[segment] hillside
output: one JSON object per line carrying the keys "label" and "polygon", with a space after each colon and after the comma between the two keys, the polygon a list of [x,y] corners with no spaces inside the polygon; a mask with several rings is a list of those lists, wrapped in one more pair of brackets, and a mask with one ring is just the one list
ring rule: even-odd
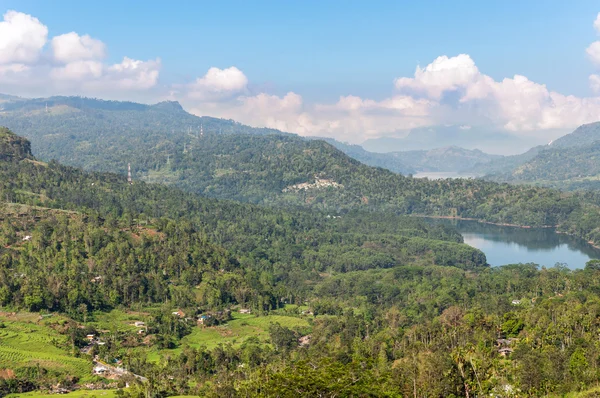
{"label": "hillside", "polygon": [[586,146],[600,140],[600,122],[594,122],[596,123],[585,124],[579,127],[572,132],[553,141],[550,145],[551,149],[560,148],[567,148],[579,146]]}
{"label": "hillside", "polygon": [[515,155],[511,155],[497,158],[485,163],[478,163],[472,166],[469,171],[483,175],[487,178],[493,175],[498,175],[507,173],[536,157],[538,153],[546,148],[546,146],[536,146],[521,154]]}
{"label": "hillside", "polygon": [[490,175],[486,177],[490,180],[533,184],[570,190],[583,189],[595,189],[600,188],[600,140],[600,122],[580,126],[571,133],[564,136],[545,146],[535,147],[523,155],[503,158],[481,168]]}
{"label": "hillside", "polygon": [[485,152],[496,153],[514,153],[515,149],[529,147],[533,144],[530,140],[487,128],[455,125],[437,126],[415,128],[407,132],[397,132],[398,137],[389,136],[368,139],[361,144],[365,150],[380,153],[414,151],[426,151],[439,148],[455,146],[472,150],[479,148]]}
{"label": "hillside", "polygon": [[[347,187],[333,185],[304,188],[332,194],[322,198],[346,204],[340,215],[315,211],[283,210],[205,198],[173,188],[136,181],[131,186],[122,175],[85,172],[53,162],[46,164],[27,160],[0,160],[0,201],[0,229],[0,303],[15,310],[0,314],[0,357],[11,380],[0,380],[0,394],[88,383],[107,389],[106,378],[88,373],[95,355],[104,363],[123,361],[127,369],[152,379],[147,383],[121,377],[131,385],[118,396],[135,397],[154,391],[162,396],[185,395],[219,397],[227,391],[246,396],[280,395],[281,390],[312,388],[310,395],[339,392],[338,382],[351,397],[368,390],[373,396],[408,395],[416,388],[428,395],[446,396],[464,391],[465,379],[474,387],[478,378],[486,380],[486,391],[500,391],[505,381],[494,376],[505,367],[495,346],[498,337],[523,339],[519,349],[550,356],[536,346],[538,340],[593,342],[595,335],[577,327],[589,318],[590,302],[596,302],[599,273],[591,266],[584,271],[572,272],[562,268],[539,270],[532,264],[487,268],[484,253],[462,243],[462,237],[450,228],[428,225],[415,218],[394,216],[397,203],[414,206],[403,211],[480,213],[485,216],[559,222],[562,229],[598,242],[599,211],[591,197],[474,181],[432,181],[413,179],[358,163],[322,141],[307,141],[288,136],[230,135],[227,150],[214,158],[223,158],[237,146],[251,177],[263,161],[268,167],[286,159],[291,164],[285,173],[312,172],[314,166],[329,171],[353,190],[397,185],[393,199],[373,208],[383,212],[356,212],[338,193]],[[530,377],[527,359],[515,351],[508,375],[520,389],[535,392],[538,388],[520,380]],[[467,349],[479,349],[481,375],[460,375],[456,362]],[[436,368],[440,377],[415,380],[402,364],[413,360],[413,353],[421,354],[420,365]],[[554,376],[552,390],[569,390],[572,372],[549,360]],[[547,327],[553,313],[569,313],[558,330]],[[252,152],[240,144],[243,138],[269,151]],[[414,332],[430,337],[430,346],[425,348]],[[511,306],[515,297],[537,305]],[[388,346],[406,348],[386,354]],[[287,199],[299,194],[291,188]],[[90,344],[87,333],[98,337]],[[214,321],[198,324],[196,318]],[[134,325],[143,320],[143,330]],[[239,314],[241,307],[252,313]]]}
{"label": "hillside", "polygon": [[366,151],[364,148],[359,145],[354,145],[341,142],[331,138],[315,138],[320,139],[332,145],[349,156],[369,166],[384,168],[394,172],[406,175],[409,174],[413,174],[417,171],[414,165],[409,165],[393,153],[379,153]]}
{"label": "hillside", "polygon": [[[233,121],[206,117],[198,117],[185,112],[178,102],[164,102],[153,105],[147,105],[130,102],[108,101],[77,97],[52,97],[40,99],[14,99],[0,104],[0,126],[5,126],[29,139],[32,143],[32,152],[41,160],[56,160],[64,164],[82,167],[87,170],[122,171],[123,163],[132,152],[156,154],[173,154],[182,150],[188,141],[200,135],[201,126],[205,133],[220,134],[236,133],[253,134],[284,134],[274,130],[245,126]],[[108,164],[122,159],[117,165]]]}
{"label": "hillside", "polygon": [[12,133],[11,131],[4,127],[0,127],[0,160],[9,161],[18,161],[32,158],[31,150],[29,141]]}
{"label": "hillside", "polygon": [[428,150],[397,152],[393,152],[388,154],[419,171],[442,172],[461,172],[470,171],[476,165],[485,165],[496,160],[504,158],[499,155],[491,155],[476,149],[470,150],[454,146],[438,148]]}

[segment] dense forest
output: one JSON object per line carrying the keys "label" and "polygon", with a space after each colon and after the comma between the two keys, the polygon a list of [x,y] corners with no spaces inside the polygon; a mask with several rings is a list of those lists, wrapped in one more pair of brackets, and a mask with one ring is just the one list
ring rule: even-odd
{"label": "dense forest", "polygon": [[[103,358],[122,358],[132,370],[149,378],[147,382],[134,382],[120,394],[130,396],[162,396],[178,394],[209,396],[472,396],[486,393],[505,396],[540,395],[584,389],[595,386],[599,371],[597,340],[600,269],[594,261],[585,270],[573,272],[563,268],[538,270],[533,264],[486,268],[483,254],[460,243],[461,237],[448,228],[427,226],[414,219],[348,212],[340,218],[299,210],[294,213],[199,197],[157,185],[127,184],[123,177],[109,174],[89,174],[53,163],[35,163],[27,157],[1,162],[3,204],[0,288],[2,304],[15,309],[62,312],[85,325],[99,312],[113,308],[160,304],[151,313],[148,331],[155,337],[154,346],[173,347],[196,326],[174,322],[168,308],[183,308],[188,314],[218,311],[239,303],[264,316],[276,313],[310,318],[310,344],[298,343],[308,330],[273,323],[269,330],[269,345],[252,338],[239,345],[222,345],[212,349],[181,346],[181,351],[159,362],[149,361],[144,350],[120,334],[110,338],[111,343],[95,352]],[[65,376],[47,373],[29,379],[30,369],[17,369],[17,378],[2,382],[4,392],[41,387]],[[287,308],[287,304],[307,302],[308,316]],[[64,329],[76,347],[82,338],[75,329]]]}
{"label": "dense forest", "polygon": [[130,162],[136,180],[174,185],[186,191],[211,197],[291,209],[302,207],[338,214],[348,211],[374,211],[398,214],[418,214],[432,216],[453,216],[521,226],[557,226],[563,232],[571,233],[593,242],[600,242],[598,223],[600,213],[597,202],[587,194],[568,194],[541,188],[492,183],[480,180],[446,180],[430,181],[402,176],[384,169],[367,166],[349,157],[329,144],[318,140],[305,140],[293,134],[284,135],[268,129],[255,129],[230,121],[197,117],[187,113],[176,103],[146,105],[68,97],[56,97],[47,99],[4,102],[0,122],[20,127],[18,131],[33,139],[32,151],[42,160],[54,159],[89,170],[125,173]]}
{"label": "dense forest", "polygon": [[[509,219],[541,224],[557,223],[582,236],[594,236],[599,199],[593,194],[567,194],[539,188],[514,187],[477,181],[430,181],[399,177],[391,172],[365,167],[324,143],[302,141],[304,158],[297,154],[295,137],[235,135],[201,137],[214,156],[204,163],[209,167],[219,158],[222,170],[236,165],[224,155],[250,136],[265,155],[252,161],[255,152],[246,152],[238,167],[270,178],[233,179],[235,188],[213,183],[225,192],[247,192],[244,183],[257,188],[255,202],[278,206],[262,206],[206,197],[172,187],[135,180],[131,185],[123,175],[82,171],[53,161],[46,163],[34,159],[27,141],[5,129],[0,134],[0,304],[4,310],[60,313],[69,320],[42,321],[64,334],[64,347],[76,356],[110,362],[118,359],[147,381],[128,380],[130,387],[119,391],[120,396],[159,397],[184,394],[219,397],[300,396],[536,396],[594,389],[600,376],[600,349],[596,341],[600,315],[600,266],[593,260],[583,270],[571,271],[559,265],[549,270],[525,263],[490,269],[483,253],[462,243],[462,237],[450,227],[425,223],[402,213],[444,214],[457,208],[460,214],[500,221]],[[211,348],[183,343],[197,330],[196,317],[208,313],[216,324],[228,324],[235,308],[246,308],[267,320],[274,315],[306,321],[306,327],[271,322],[266,340],[251,336],[238,344],[219,344]],[[0,394],[78,383],[73,376],[41,365],[11,369],[11,378],[0,378]],[[96,329],[93,323],[110,311],[133,309],[146,313],[148,339],[118,328]],[[305,169],[308,175],[317,167],[335,171],[319,179],[337,182],[322,190],[321,206],[302,206],[309,193],[281,190],[304,181],[292,176]],[[326,195],[332,191],[369,188],[374,193],[379,186],[384,195],[396,194],[408,208],[374,195],[358,200]],[[108,343],[83,354],[86,332],[100,334]],[[328,161],[349,168],[337,171]],[[171,315],[177,308],[189,318]],[[390,190],[384,187],[393,183],[403,184]],[[291,162],[276,160],[284,153]],[[148,355],[160,351],[160,361]],[[279,186],[273,182],[290,174]]]}

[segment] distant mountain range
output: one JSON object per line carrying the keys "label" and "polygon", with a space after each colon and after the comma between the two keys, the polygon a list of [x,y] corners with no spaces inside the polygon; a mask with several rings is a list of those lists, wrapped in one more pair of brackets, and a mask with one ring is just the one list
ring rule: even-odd
{"label": "distant mountain range", "polygon": [[498,181],[518,183],[528,183],[570,190],[577,189],[600,189],[600,122],[580,126],[574,131],[552,142],[548,145],[535,147],[524,154],[505,158],[489,163],[480,169],[488,174],[487,179]]}
{"label": "distant mountain range", "polygon": [[450,126],[436,126],[411,129],[405,137],[383,137],[365,140],[361,145],[368,151],[383,153],[392,152],[401,152],[417,150],[428,150],[446,147],[459,147],[473,150],[478,149],[485,152],[500,153],[515,153],[516,148],[527,148],[539,144],[536,140],[517,137],[508,133],[477,127],[454,125]]}
{"label": "distant mountain range", "polygon": [[[204,164],[196,156],[212,156],[221,149],[235,152],[244,150],[244,138],[229,139],[214,137],[231,135],[288,137],[294,143],[306,140],[296,135],[272,129],[250,127],[231,120],[195,116],[185,111],[178,102],[167,101],[152,105],[76,97],[57,97],[29,99],[0,95],[0,126],[6,126],[30,139],[33,153],[39,158],[93,170],[124,173],[127,163],[133,163],[138,175],[150,181],[163,182],[190,181],[190,176],[185,173],[187,166],[201,167],[204,173],[216,173],[222,178],[230,173],[233,162],[226,162],[228,153],[222,152],[219,159],[203,160],[214,163]],[[440,129],[415,129],[404,139],[383,138],[365,142],[366,148],[377,148],[377,144],[388,143],[385,153],[372,152],[360,146],[340,142],[330,138],[319,138],[351,157],[367,165],[386,169],[406,175],[424,172],[458,172],[500,182],[531,183],[569,189],[600,188],[600,122],[585,125],[547,145],[537,146],[522,154],[509,156],[491,155],[477,149],[467,149],[451,145],[431,149],[405,150],[419,142],[422,148],[435,140],[440,146],[454,139],[463,142],[476,133],[470,129],[451,126]],[[286,141],[279,140],[254,141],[251,145],[257,145],[274,156],[287,156]],[[281,182],[290,185],[301,182],[302,178],[281,176]],[[206,182],[204,190],[213,191],[208,174],[200,179]],[[489,135],[500,141],[507,139],[501,133]],[[230,193],[214,194],[220,197],[232,197]],[[237,159],[241,165],[247,161]],[[311,151],[309,144],[304,150]]]}
{"label": "distant mountain range", "polygon": [[453,172],[473,174],[473,167],[477,165],[483,165],[503,158],[503,156],[487,154],[477,149],[473,150],[466,149],[455,146],[451,146],[427,150],[402,151],[382,153],[370,152],[358,145],[343,143],[330,138],[319,138],[331,144],[348,155],[370,166],[385,168],[403,174],[413,174],[421,172]]}

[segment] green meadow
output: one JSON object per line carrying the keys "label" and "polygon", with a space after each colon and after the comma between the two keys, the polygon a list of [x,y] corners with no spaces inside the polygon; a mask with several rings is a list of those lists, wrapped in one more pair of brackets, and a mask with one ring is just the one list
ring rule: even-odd
{"label": "green meadow", "polygon": [[225,324],[217,326],[203,328],[199,327],[195,327],[191,333],[182,339],[180,347],[175,349],[157,350],[153,350],[149,352],[149,360],[154,361],[158,361],[162,355],[176,355],[180,353],[183,346],[189,346],[193,348],[198,348],[204,346],[209,349],[214,348],[220,344],[225,344],[230,343],[235,346],[241,344],[250,337],[256,337],[263,342],[268,343],[269,337],[269,326],[273,323],[278,323],[289,328],[304,327],[308,327],[310,323],[305,319],[296,317],[279,315],[259,316],[252,314],[246,314],[232,313],[233,319]]}

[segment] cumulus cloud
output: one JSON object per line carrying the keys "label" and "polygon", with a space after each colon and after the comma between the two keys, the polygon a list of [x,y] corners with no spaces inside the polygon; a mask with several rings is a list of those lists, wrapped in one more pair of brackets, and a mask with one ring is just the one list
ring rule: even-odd
{"label": "cumulus cloud", "polygon": [[160,59],[146,61],[136,60],[126,57],[119,64],[115,64],[107,68],[106,81],[114,83],[116,87],[124,89],[148,89],[155,86],[158,81],[161,64]]}
{"label": "cumulus cloud", "polygon": [[440,56],[424,68],[417,67],[413,78],[403,77],[395,79],[395,86],[398,90],[427,95],[430,98],[440,99],[444,92],[451,91],[467,85],[477,78],[480,74],[473,60],[467,54],[461,54],[455,57]]}
{"label": "cumulus cloud", "polygon": [[60,62],[67,63],[85,60],[95,60],[103,58],[106,50],[105,45],[102,41],[92,38],[88,35],[79,36],[75,31],[66,34],[60,35],[52,38],[51,44],[54,58]]}
{"label": "cumulus cloud", "polygon": [[225,69],[220,69],[216,67],[211,67],[204,76],[198,79],[186,87],[190,98],[201,100],[211,100],[220,99],[224,97],[230,97],[244,91],[248,85],[248,80],[244,73],[237,68],[233,66]]}
{"label": "cumulus cloud", "polygon": [[600,41],[596,41],[591,44],[586,50],[587,53],[593,63],[599,66],[600,66]]}
{"label": "cumulus cloud", "polygon": [[[401,76],[393,81],[394,93],[384,98],[364,98],[357,95],[342,96],[334,103],[307,103],[300,94],[293,92],[277,95],[256,90],[242,70],[234,66],[221,69],[215,66],[190,83],[164,87],[164,95],[153,95],[150,100],[161,97],[180,100],[196,114],[230,118],[252,125],[270,127],[306,135],[326,135],[354,142],[360,142],[367,138],[389,135],[419,127],[454,124],[464,129],[485,126],[502,129],[519,134],[542,135],[553,129],[569,129],[583,123],[600,120],[600,97],[583,98],[565,95],[550,90],[544,85],[518,74],[498,81],[482,72],[468,53],[454,56],[444,55],[437,57],[424,67],[418,66],[412,76]],[[109,64],[104,59],[108,49],[102,41],[76,32],[61,34],[48,40],[48,29],[36,17],[10,10],[0,23],[0,85],[14,89],[13,93],[55,94],[59,93],[99,96],[109,98],[130,99],[137,93],[147,99],[149,94],[159,89],[160,59],[146,61],[123,57],[121,62]],[[600,67],[600,40],[586,48],[587,56]],[[591,74],[589,78],[590,87],[600,93],[600,74]],[[600,13],[593,25],[600,35]]]}
{"label": "cumulus cloud", "polygon": [[38,19],[26,14],[14,11],[8,11],[3,16],[3,20],[0,24],[0,64],[27,64],[35,62],[38,58],[47,40],[48,30]]}
{"label": "cumulus cloud", "polygon": [[17,94],[42,95],[50,95],[58,92],[83,95],[102,95],[108,98],[124,98],[124,95],[147,90],[157,86],[161,64],[160,59],[144,61],[124,57],[122,62],[111,65],[103,62],[107,49],[103,42],[88,35],[81,35],[75,32],[58,35],[50,39],[48,49],[48,28],[33,16],[15,11],[8,11],[0,25],[0,79],[3,89]]}
{"label": "cumulus cloud", "polygon": [[593,91],[598,92],[600,93],[600,75],[594,74],[593,74],[589,76],[589,82],[591,87]]}
{"label": "cumulus cloud", "polygon": [[397,90],[411,92],[423,95],[432,100],[440,101],[445,94],[455,93],[458,101],[446,105],[456,108],[467,107],[474,107],[491,122],[511,131],[534,131],[548,129],[570,128],[580,124],[600,119],[599,99],[593,98],[586,99],[563,95],[549,90],[545,85],[533,82],[524,76],[518,75],[498,81],[480,72],[469,55],[463,54],[454,57],[440,56],[425,68],[417,68],[413,78],[403,77],[395,80]]}

